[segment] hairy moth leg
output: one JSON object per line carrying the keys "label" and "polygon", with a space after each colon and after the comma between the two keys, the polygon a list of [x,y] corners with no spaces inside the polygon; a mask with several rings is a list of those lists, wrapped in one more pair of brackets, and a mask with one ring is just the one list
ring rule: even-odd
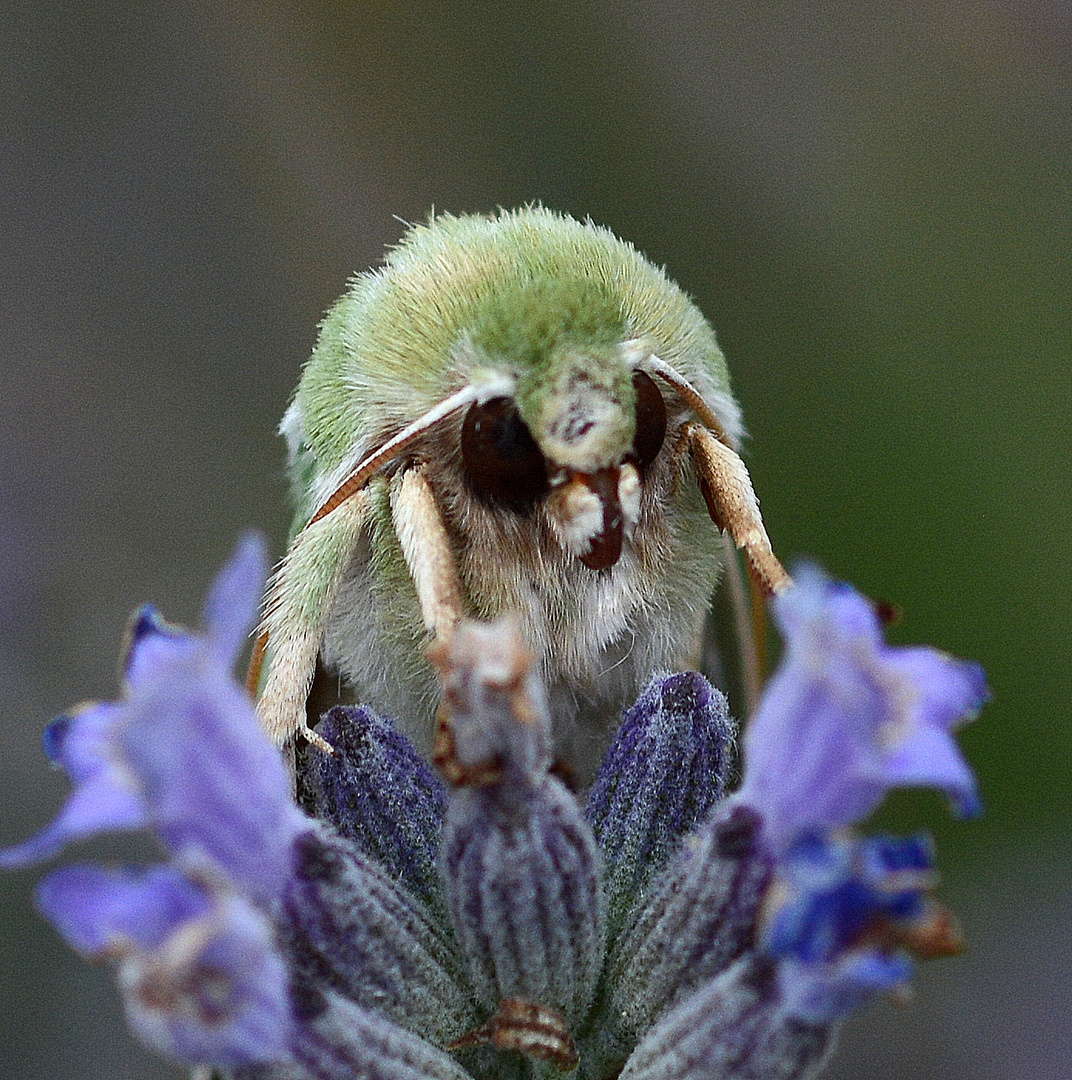
{"label": "hairy moth leg", "polygon": [[697,479],[712,519],[718,528],[729,534],[735,545],[744,552],[751,576],[767,595],[783,591],[791,582],[790,577],[775,555],[763,524],[758,504],[747,469],[738,454],[700,424],[688,424],[684,434]]}
{"label": "hairy moth leg", "polygon": [[298,534],[269,584],[258,638],[266,643],[267,676],[257,705],[263,728],[273,741],[280,746],[299,732],[312,743],[330,752],[332,748],[307,725],[305,705],[314,675],[327,617],[368,515],[368,495],[362,489],[339,504],[331,513],[310,523]]}
{"label": "hairy moth leg", "polygon": [[392,520],[417,596],[423,621],[434,642],[447,639],[463,615],[460,583],[454,554],[433,492],[419,464],[404,471],[400,483],[392,486],[391,499]]}

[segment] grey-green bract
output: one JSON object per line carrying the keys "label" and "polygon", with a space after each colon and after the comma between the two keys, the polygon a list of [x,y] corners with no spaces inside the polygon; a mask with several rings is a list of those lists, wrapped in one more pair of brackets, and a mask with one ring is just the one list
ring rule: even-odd
{"label": "grey-green bract", "polygon": [[268,657],[260,708],[265,728],[280,743],[305,726],[304,705],[318,651],[353,687],[357,700],[401,721],[418,746],[429,747],[440,689],[419,642],[446,638],[460,618],[487,620],[514,610],[548,687],[558,744],[583,774],[599,759],[611,726],[653,671],[696,667],[706,613],[726,555],[713,519],[745,550],[754,572],[770,591],[788,581],[770,551],[747,473],[735,451],[743,428],[714,332],[694,304],[660,269],[608,230],[536,207],[486,216],[440,216],[409,230],[379,270],[358,275],[328,314],[283,424],[297,509],[292,546],[269,588],[262,630]]}

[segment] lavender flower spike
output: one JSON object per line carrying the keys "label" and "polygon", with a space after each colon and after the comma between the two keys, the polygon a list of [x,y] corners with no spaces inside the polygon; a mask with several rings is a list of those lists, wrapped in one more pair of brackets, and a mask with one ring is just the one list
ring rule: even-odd
{"label": "lavender flower spike", "polygon": [[766,843],[780,851],[808,830],[837,828],[866,818],[892,786],[926,785],[944,789],[962,815],[978,812],[979,803],[972,775],[952,737],[953,728],[973,717],[989,695],[981,668],[927,648],[890,647],[884,644],[878,620],[867,600],[849,587],[829,580],[817,567],[805,565],[796,572],[796,585],[774,599],[774,615],[786,641],[786,653],[744,735],[745,780],[735,799],[754,807],[764,818]]}
{"label": "lavender flower spike", "polygon": [[808,567],[774,605],[787,653],[746,732],[743,785],[724,793],[735,732],[720,695],[697,673],[656,675],[626,716],[590,795],[587,813],[553,771],[554,743],[538,670],[512,622],[461,622],[432,649],[445,695],[435,757],[449,791],[392,725],[361,708],[333,710],[323,722],[336,752],[298,754],[298,794],[311,818],[291,798],[291,778],[231,670],[256,612],[266,561],[259,541],[246,540],[211,590],[200,635],[168,626],[149,608],[132,622],[123,696],[54,723],[45,746],[73,779],[74,791],[53,826],[0,858],[10,866],[43,859],[76,838],[116,827],[147,829],[163,842],[168,862],[137,870],[74,865],[52,872],[38,888],[39,908],[78,951],[115,964],[130,1026],[160,1052],[239,1080],[510,1080],[568,1074],[587,1080],[811,1080],[821,1068],[848,1012],[910,976],[911,956],[941,955],[957,948],[952,922],[928,895],[934,863],[927,839],[860,838],[850,829],[897,784],[930,784],[945,790],[963,813],[977,805],[973,779],[950,734],[987,696],[979,669],[928,649],[887,647],[867,601]]}
{"label": "lavender flower spike", "polygon": [[566,1028],[582,1019],[591,1003],[603,953],[604,918],[596,841],[574,797],[550,774],[550,722],[531,655],[521,645],[516,621],[491,624],[461,623],[436,659],[443,673],[449,722],[438,760],[457,785],[448,802],[440,862],[456,934],[469,963],[470,977],[484,1005],[497,1012],[488,1025],[457,1045],[522,1046],[537,1028],[548,1032],[549,1057],[567,1070],[576,1065],[576,1054]]}

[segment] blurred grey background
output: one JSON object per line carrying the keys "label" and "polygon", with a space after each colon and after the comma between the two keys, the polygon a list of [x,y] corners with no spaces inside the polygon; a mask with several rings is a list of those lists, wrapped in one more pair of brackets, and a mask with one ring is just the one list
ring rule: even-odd
{"label": "blurred grey background", "polygon": [[[117,643],[130,609],[151,598],[174,620],[196,621],[202,591],[243,527],[264,528],[280,554],[287,520],[282,446],[274,431],[324,312],[351,273],[376,262],[407,221],[437,209],[472,212],[534,200],[608,225],[660,262],[694,295],[719,331],[752,434],[748,458],[775,545],[784,557],[805,553],[907,612],[895,639],[933,643],[987,666],[995,700],[962,740],[981,780],[988,813],[979,823],[951,823],[936,796],[901,796],[884,823],[938,833],[945,897],[962,917],[971,951],[921,970],[912,1007],[881,1003],[851,1025],[831,1076],[840,1080],[1065,1080],[1072,1072],[1070,764],[1070,406],[1072,402],[1072,7],[1067,0],[895,0],[887,4],[836,2],[347,3],[9,3],[0,15],[0,689],[4,730],[0,843],[12,842],[47,822],[67,788],[40,755],[39,734],[49,717],[82,698],[114,695]],[[31,910],[32,872],[3,875],[0,1075],[30,1080],[178,1077],[126,1035],[108,974],[81,964]]]}

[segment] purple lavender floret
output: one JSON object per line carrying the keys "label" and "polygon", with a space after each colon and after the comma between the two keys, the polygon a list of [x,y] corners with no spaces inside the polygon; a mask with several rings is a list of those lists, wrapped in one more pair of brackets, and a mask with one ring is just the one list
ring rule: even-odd
{"label": "purple lavender floret", "polygon": [[588,796],[585,814],[605,859],[603,887],[607,900],[608,931],[615,934],[621,930],[629,910],[664,866],[682,838],[693,830],[724,795],[735,731],[725,696],[696,672],[655,675],[625,714]]}
{"label": "purple lavender floret", "polygon": [[182,924],[159,950],[122,956],[117,968],[129,1024],[147,1044],[178,1060],[228,1066],[286,1056],[291,1044],[293,1019],[285,964],[274,944],[274,928],[266,915],[240,896],[224,895],[215,898],[214,908],[201,919]]}
{"label": "purple lavender floret", "polygon": [[429,906],[443,908],[437,862],[446,798],[445,786],[397,727],[363,707],[334,707],[323,717],[316,731],[336,749],[330,756],[311,746],[303,754],[304,770],[300,773],[299,800],[309,813],[331,824],[344,836],[356,843],[391,876]]}
{"label": "purple lavender floret", "polygon": [[273,942],[273,931],[266,917],[241,897],[196,881],[170,866],[117,870],[78,864],[53,871],[38,887],[38,906],[72,946],[90,958],[107,959],[116,964],[129,1024],[146,1042],[160,1052],[184,1060],[230,1065],[267,1059],[286,1053],[291,1022],[286,970]]}
{"label": "purple lavender floret", "polygon": [[78,951],[114,962],[131,1026],[150,1046],[181,1060],[222,1070],[232,1080],[526,1080],[562,1073],[593,1080],[806,1080],[821,1070],[843,1018],[880,992],[899,988],[911,974],[910,954],[943,949],[941,909],[930,899],[934,856],[927,838],[858,837],[851,828],[895,786],[926,783],[944,790],[963,813],[977,806],[974,782],[950,734],[987,696],[979,669],[930,650],[888,647],[866,600],[808,567],[774,605],[787,653],[746,732],[743,785],[725,793],[734,730],[721,696],[697,674],[657,676],[627,712],[588,799],[588,812],[552,773],[551,728],[537,671],[513,624],[462,624],[436,656],[445,688],[447,741],[437,752],[449,792],[394,726],[363,709],[333,709],[317,729],[336,751],[304,750],[298,809],[281,755],[262,734],[252,705],[230,672],[254,617],[265,569],[261,544],[247,539],[210,592],[201,635],[169,626],[147,608],[131,624],[123,699],[87,707],[53,724],[45,745],[75,783],[72,795],[51,827],[0,857],[9,866],[42,860],[70,842],[106,829],[149,829],[160,840],[167,861],[145,868],[63,867],[39,886],[39,908]]}
{"label": "purple lavender floret", "polygon": [[147,823],[147,812],[138,781],[115,747],[123,717],[121,706],[114,703],[98,703],[83,707],[80,711],[57,719],[46,729],[43,742],[47,756],[65,769],[75,786],[56,819],[35,836],[14,847],[0,851],[0,866],[19,867],[42,861],[55,855],[68,844],[103,831],[138,828]]}
{"label": "purple lavender floret", "polygon": [[826,963],[857,943],[879,921],[910,923],[923,917],[926,906],[923,892],[934,883],[932,844],[925,835],[903,838],[881,836],[864,839],[809,835],[800,839],[779,863],[781,885],[790,895],[781,901],[764,937],[764,947],[771,955],[790,957],[805,964]]}
{"label": "purple lavender floret", "polygon": [[785,657],[766,687],[756,715],[751,718],[744,737],[744,781],[735,798],[762,811],[767,842],[781,851],[802,833],[814,829],[832,829],[864,820],[892,787],[930,785],[946,792],[961,815],[977,814],[980,807],[974,779],[953,738],[952,731],[977,713],[989,695],[981,668],[930,649],[886,646],[872,605],[847,585],[831,581],[812,565],[799,568],[795,585],[774,600],[774,616],[786,642]]}
{"label": "purple lavender floret", "polygon": [[798,841],[779,865],[780,878],[762,940],[763,951],[784,961],[779,965],[780,993],[786,1013],[804,1021],[822,1023],[840,1019],[881,990],[892,990],[908,981],[912,967],[907,955],[890,945],[917,929],[926,929],[935,909],[926,894],[935,881],[932,844],[926,835],[904,838],[821,837],[812,835]]}
{"label": "purple lavender floret", "polygon": [[75,864],[56,869],[41,881],[37,891],[38,906],[73,948],[89,956],[100,956],[127,943],[144,948],[159,948],[176,927],[206,915],[213,903],[203,887],[170,866],[107,868],[91,864]]}
{"label": "purple lavender floret", "polygon": [[169,852],[169,864],[139,870],[110,871],[93,865],[61,868],[42,881],[39,907],[76,949],[115,961],[131,1026],[153,1047],[179,1059],[225,1065],[269,1059],[285,1052],[290,1030],[288,979],[268,912],[279,899],[289,871],[288,846],[305,820],[287,796],[288,782],[279,756],[263,739],[252,706],[229,673],[252,622],[263,583],[265,558],[261,540],[244,540],[210,593],[205,635],[192,635],[164,625],[150,608],[137,613],[129,635],[125,695],[119,702],[92,705],[52,725],[45,746],[76,784],[57,820],[31,841],[0,855],[9,866],[47,858],[66,843],[106,830],[151,827]]}
{"label": "purple lavender floret", "polygon": [[[48,858],[67,842],[105,830],[151,827],[177,859],[218,869],[260,902],[277,898],[289,864],[288,845],[305,820],[289,796],[289,780],[280,756],[263,737],[251,702],[233,678],[230,669],[255,616],[265,571],[264,543],[251,537],[243,542],[211,591],[207,611],[221,620],[199,637],[166,626],[143,611],[136,618],[126,666],[126,693],[120,702],[95,704],[55,724],[45,742],[76,786],[56,821],[31,841],[0,854],[5,865],[17,865]],[[214,599],[216,592],[241,600],[242,619]]]}

